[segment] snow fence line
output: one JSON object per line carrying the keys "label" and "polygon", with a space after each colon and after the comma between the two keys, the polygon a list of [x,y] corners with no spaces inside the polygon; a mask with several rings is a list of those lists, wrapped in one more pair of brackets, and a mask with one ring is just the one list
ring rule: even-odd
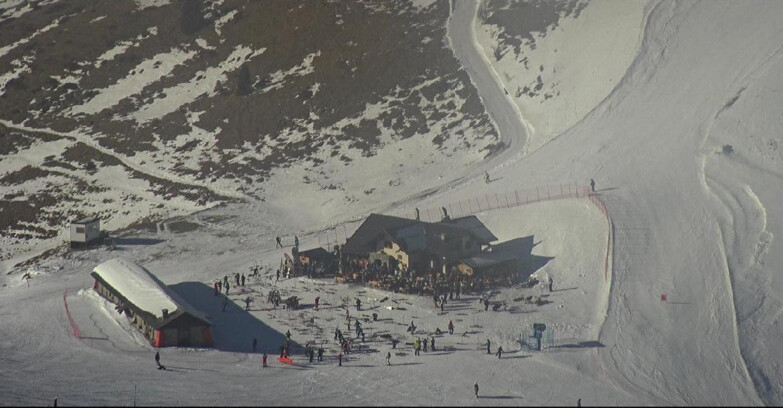
{"label": "snow fence line", "polygon": [[72,316],[69,309],[67,302],[67,298],[68,290],[66,289],[64,293],[63,298],[66,314],[71,326],[73,330],[74,337],[78,339],[81,339],[79,330],[78,326]]}
{"label": "snow fence line", "polygon": [[[537,202],[550,201],[562,199],[581,198],[587,199],[599,209],[607,221],[608,226],[607,243],[605,256],[604,275],[605,282],[607,282],[610,273],[613,241],[613,223],[606,207],[597,194],[591,192],[591,187],[572,184],[560,184],[535,187],[530,189],[516,190],[503,193],[489,193],[484,195],[449,203],[439,208],[416,209],[413,213],[406,213],[401,215],[413,219],[417,218],[417,210],[420,221],[433,222],[442,221],[444,208],[448,213],[449,218],[458,218],[486,211],[520,206]],[[319,246],[323,244],[328,248],[335,244],[344,244],[348,238],[345,223],[316,233]],[[321,239],[323,233],[325,240]]]}

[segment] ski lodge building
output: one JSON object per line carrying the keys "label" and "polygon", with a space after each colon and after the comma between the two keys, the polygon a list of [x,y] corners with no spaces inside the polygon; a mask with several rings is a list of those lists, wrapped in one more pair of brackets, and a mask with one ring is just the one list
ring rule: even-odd
{"label": "ski lodge building", "polygon": [[523,251],[509,250],[501,243],[496,247],[489,244],[498,240],[476,216],[470,216],[431,223],[404,218],[377,214],[371,214],[348,239],[341,251],[342,255],[352,258],[364,258],[370,263],[378,263],[387,264],[392,270],[399,266],[405,269],[411,268],[417,271],[431,271],[441,275],[448,275],[452,269],[461,276],[460,280],[468,284],[479,279],[482,284],[490,284],[494,281],[506,281],[509,276],[522,277],[521,260],[530,254]]}
{"label": "ski lodge building", "polygon": [[117,309],[120,313],[125,312],[133,324],[138,327],[151,344],[156,347],[182,346],[189,347],[212,347],[213,343],[211,323],[208,317],[194,308],[143,267],[128,260],[120,258],[114,258],[96,266],[91,274],[94,279],[94,290],[102,296],[117,305]]}

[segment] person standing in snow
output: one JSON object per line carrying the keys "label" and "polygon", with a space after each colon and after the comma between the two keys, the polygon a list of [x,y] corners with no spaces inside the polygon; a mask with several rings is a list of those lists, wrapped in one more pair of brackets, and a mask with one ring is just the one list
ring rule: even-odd
{"label": "person standing in snow", "polygon": [[487,183],[487,185],[490,181],[490,177],[488,173],[488,172],[485,171],[485,183]]}
{"label": "person standing in snow", "polygon": [[435,340],[433,336],[431,339],[431,348],[430,346],[432,352],[436,351],[435,348]]}
{"label": "person standing in snow", "polygon": [[415,211],[415,217],[416,221],[419,221],[420,219],[420,212],[418,208],[416,208]]}
{"label": "person standing in snow", "polygon": [[490,344],[491,344],[489,339],[488,338],[486,344],[487,350],[487,354],[491,354]]}
{"label": "person standing in snow", "polygon": [[392,353],[388,352],[387,353],[386,359],[387,365],[391,365],[390,362],[391,354]]}
{"label": "person standing in snow", "polygon": [[283,247],[281,242],[281,238],[279,236],[277,237],[276,238],[276,247],[282,248]]}
{"label": "person standing in snow", "polygon": [[224,284],[226,291],[226,296],[230,295],[229,294],[229,291],[230,287],[228,282],[227,279],[224,283]]}
{"label": "person standing in snow", "polygon": [[357,311],[362,310],[360,309],[361,305],[361,301],[358,297],[356,300],[356,305]]}
{"label": "person standing in snow", "polygon": [[262,357],[262,367],[267,367],[267,361],[268,357],[266,353],[264,353]]}
{"label": "person standing in snow", "polygon": [[218,292],[222,292],[222,281],[218,280],[217,285]]}
{"label": "person standing in snow", "polygon": [[448,328],[450,335],[453,335],[454,329],[454,325],[452,321],[450,319],[448,326]]}
{"label": "person standing in snow", "polygon": [[392,348],[395,349],[396,349],[396,344],[397,346],[398,340],[396,339],[392,339]]}
{"label": "person standing in snow", "polygon": [[249,309],[249,307],[252,301],[252,299],[251,297],[247,297],[245,300],[246,306],[245,310],[248,311]]}
{"label": "person standing in snow", "polygon": [[496,353],[499,359],[501,358],[503,351],[502,346],[499,346],[498,349],[497,353]]}
{"label": "person standing in snow", "polygon": [[319,305],[320,297],[316,297],[315,300],[315,307],[314,307],[317,311],[319,307]]}
{"label": "person standing in snow", "polygon": [[165,366],[163,366],[160,362],[160,356],[159,351],[156,351],[155,358],[156,364],[158,369],[161,370],[166,370]]}
{"label": "person standing in snow", "polygon": [[595,187],[595,183],[594,179],[591,178],[590,180],[590,184],[592,192],[594,193],[596,192]]}
{"label": "person standing in snow", "polygon": [[279,281],[280,276],[281,272],[279,268],[278,267],[276,274],[276,282]]}
{"label": "person standing in snow", "polygon": [[239,273],[235,273],[235,278],[236,286],[239,287],[240,285],[240,275]]}
{"label": "person standing in snow", "polygon": [[291,335],[290,330],[287,330],[286,335],[288,341],[290,342],[291,340]]}
{"label": "person standing in snow", "polygon": [[338,353],[338,366],[342,366],[342,353]]}
{"label": "person standing in snow", "polygon": [[299,246],[299,241],[298,236],[295,235],[295,245],[294,245],[297,249]]}
{"label": "person standing in snow", "polygon": [[553,292],[553,281],[551,277],[552,276],[548,276],[548,289],[550,293]]}
{"label": "person standing in snow", "polygon": [[317,361],[322,362],[323,360],[324,349],[321,347],[319,347],[317,354]]}
{"label": "person standing in snow", "polygon": [[474,391],[476,398],[478,398],[479,386],[476,382],[474,385]]}
{"label": "person standing in snow", "polygon": [[420,344],[420,340],[418,339],[414,341],[414,355],[419,355]]}
{"label": "person standing in snow", "polygon": [[426,339],[426,336],[423,342],[423,347],[425,354],[428,350],[428,343]]}
{"label": "person standing in snow", "polygon": [[218,288],[218,284],[217,282],[213,284],[214,288],[214,296],[218,296],[219,291]]}
{"label": "person standing in snow", "polygon": [[484,299],[484,303],[483,301],[485,307],[485,311],[489,310],[488,309],[489,303],[488,299]]}
{"label": "person standing in snow", "polygon": [[243,272],[241,275],[241,286],[243,287],[245,286],[246,278]]}

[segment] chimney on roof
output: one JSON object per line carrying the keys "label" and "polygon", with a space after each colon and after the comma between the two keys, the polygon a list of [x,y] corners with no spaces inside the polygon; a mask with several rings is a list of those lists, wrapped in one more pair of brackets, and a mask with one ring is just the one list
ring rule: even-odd
{"label": "chimney on roof", "polygon": [[166,308],[162,309],[162,313],[164,319],[165,318],[168,316],[168,309],[164,309]]}

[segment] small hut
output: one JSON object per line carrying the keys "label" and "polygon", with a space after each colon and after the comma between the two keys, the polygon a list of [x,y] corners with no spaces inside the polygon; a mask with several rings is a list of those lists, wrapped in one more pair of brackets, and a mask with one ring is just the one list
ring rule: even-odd
{"label": "small hut", "polygon": [[71,247],[76,247],[89,244],[101,237],[100,224],[100,219],[96,217],[87,217],[71,223],[70,228],[70,239]]}

